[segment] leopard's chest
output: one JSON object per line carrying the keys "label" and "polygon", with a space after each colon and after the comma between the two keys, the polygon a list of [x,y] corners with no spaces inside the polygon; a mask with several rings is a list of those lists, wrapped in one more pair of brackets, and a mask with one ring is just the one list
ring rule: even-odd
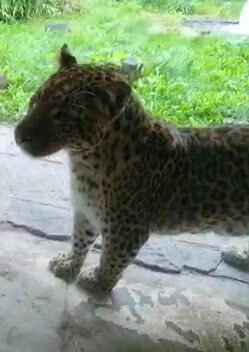
{"label": "leopard's chest", "polygon": [[97,232],[101,232],[101,213],[100,194],[100,190],[98,180],[95,172],[77,162],[71,162],[71,199],[74,212],[82,213],[84,216],[95,230]]}

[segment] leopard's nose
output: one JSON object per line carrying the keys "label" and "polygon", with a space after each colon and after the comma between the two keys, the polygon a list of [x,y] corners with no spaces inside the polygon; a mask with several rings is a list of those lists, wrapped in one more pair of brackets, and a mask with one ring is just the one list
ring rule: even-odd
{"label": "leopard's nose", "polygon": [[14,138],[17,145],[19,145],[21,142],[21,137],[18,126],[16,126],[14,130]]}

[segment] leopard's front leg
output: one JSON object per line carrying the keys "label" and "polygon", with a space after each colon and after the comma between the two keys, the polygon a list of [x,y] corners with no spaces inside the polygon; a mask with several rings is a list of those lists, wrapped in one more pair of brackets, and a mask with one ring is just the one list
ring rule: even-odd
{"label": "leopard's front leg", "polygon": [[63,279],[66,281],[72,281],[76,277],[80,270],[82,265],[91,245],[96,239],[97,235],[92,229],[90,224],[85,217],[83,213],[79,212],[74,212],[73,232],[73,236],[72,245],[71,249],[69,253],[60,253],[56,256],[50,260],[49,265],[50,270],[54,273],[54,275]]}
{"label": "leopard's front leg", "polygon": [[78,277],[77,282],[79,286],[92,293],[99,294],[104,294],[110,292],[117,283],[126,267],[131,263],[144,243],[148,240],[148,230],[147,226],[140,224],[121,225],[120,222],[116,224],[113,224],[104,230],[102,236],[102,248],[100,261],[100,265],[87,271],[82,271]]}

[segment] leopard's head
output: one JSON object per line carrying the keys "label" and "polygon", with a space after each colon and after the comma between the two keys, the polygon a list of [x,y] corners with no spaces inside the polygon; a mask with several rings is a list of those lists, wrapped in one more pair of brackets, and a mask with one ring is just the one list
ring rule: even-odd
{"label": "leopard's head", "polygon": [[25,116],[15,129],[15,140],[18,146],[25,152],[34,157],[40,157],[49,155],[63,149],[71,151],[79,151],[89,148],[100,131],[100,119],[107,121],[118,115],[124,106],[125,100],[130,98],[131,93],[131,89],[125,78],[118,69],[107,65],[82,65],[78,64],[76,58],[70,53],[66,44],[64,44],[61,49],[59,55],[59,65],[58,70],[45,81],[31,98],[29,104],[27,112]]}

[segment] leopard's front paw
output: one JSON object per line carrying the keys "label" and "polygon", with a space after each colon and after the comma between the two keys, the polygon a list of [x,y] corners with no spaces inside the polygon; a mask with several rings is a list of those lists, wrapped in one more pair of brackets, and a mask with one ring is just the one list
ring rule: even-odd
{"label": "leopard's front paw", "polygon": [[106,277],[100,274],[99,271],[98,267],[81,272],[78,276],[77,279],[77,283],[79,287],[93,294],[106,294],[110,292],[113,288],[116,285],[117,281]]}
{"label": "leopard's front paw", "polygon": [[82,259],[78,256],[76,256],[70,253],[66,254],[59,253],[58,255],[50,260],[49,265],[50,270],[53,272],[55,276],[63,279],[68,282],[73,280],[77,275],[79,272],[82,265]]}
{"label": "leopard's front paw", "polygon": [[242,243],[237,245],[229,247],[228,247],[222,251],[221,256],[224,261],[228,264],[237,268],[245,271],[249,271],[249,244]]}

